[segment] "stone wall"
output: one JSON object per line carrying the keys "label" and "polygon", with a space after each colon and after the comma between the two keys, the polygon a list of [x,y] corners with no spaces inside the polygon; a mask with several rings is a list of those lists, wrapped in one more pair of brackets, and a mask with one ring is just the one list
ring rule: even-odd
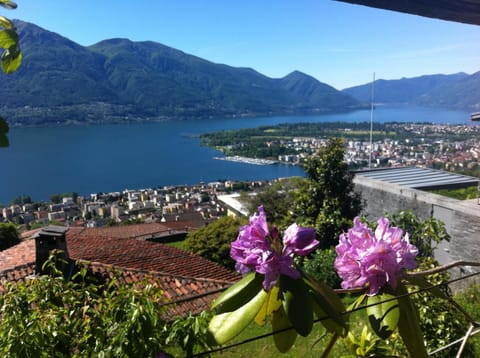
{"label": "stone wall", "polygon": [[[411,209],[421,219],[435,218],[443,221],[451,238],[450,242],[442,242],[435,251],[435,257],[442,264],[458,260],[464,260],[480,262],[480,206],[476,200],[463,201],[449,198],[434,194],[364,177],[358,175],[354,178],[355,190],[361,193],[364,204],[363,214],[370,220],[374,220],[386,213],[395,213],[401,210]],[[470,273],[478,270],[471,267],[466,267],[461,272]]]}

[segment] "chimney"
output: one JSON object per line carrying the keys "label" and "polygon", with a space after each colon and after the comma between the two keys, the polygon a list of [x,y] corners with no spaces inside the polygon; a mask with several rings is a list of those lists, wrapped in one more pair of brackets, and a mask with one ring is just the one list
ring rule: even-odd
{"label": "chimney", "polygon": [[57,260],[55,260],[57,268],[62,271],[66,280],[70,269],[70,262],[68,254],[65,235],[68,230],[68,228],[60,226],[55,226],[51,225],[43,228],[34,236],[36,252],[36,272],[40,274],[47,274],[51,272],[47,269],[43,270],[43,265],[49,258],[51,251],[56,250],[62,251],[57,254]]}

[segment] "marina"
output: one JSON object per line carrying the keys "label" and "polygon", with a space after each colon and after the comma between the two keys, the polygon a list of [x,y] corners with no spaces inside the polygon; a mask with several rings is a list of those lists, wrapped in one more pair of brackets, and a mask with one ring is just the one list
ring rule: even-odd
{"label": "marina", "polygon": [[272,160],[257,158],[253,158],[238,156],[227,156],[225,157],[214,157],[214,159],[219,160],[223,160],[235,162],[242,163],[257,165],[270,165],[275,164],[278,162]]}

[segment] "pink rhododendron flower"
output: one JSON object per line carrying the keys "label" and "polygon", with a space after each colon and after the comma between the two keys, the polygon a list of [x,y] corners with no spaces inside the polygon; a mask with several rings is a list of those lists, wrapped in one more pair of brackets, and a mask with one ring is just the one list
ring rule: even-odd
{"label": "pink rhododendron flower", "polygon": [[370,229],[357,216],[354,220],[354,226],[346,233],[340,235],[339,243],[336,248],[337,257],[335,261],[335,267],[342,280],[342,288],[351,288],[368,287],[367,294],[371,296],[377,294],[384,285],[389,284],[394,290],[405,269],[412,269],[417,267],[415,258],[419,251],[415,246],[410,244],[408,232],[403,237],[403,230],[396,227],[390,227],[388,219],[380,217],[375,233]]}
{"label": "pink rhododendron flower", "polygon": [[300,273],[293,267],[293,255],[305,256],[312,252],[320,243],[315,239],[315,232],[313,228],[306,228],[300,227],[296,224],[290,225],[285,232],[283,238],[283,246],[278,239],[278,231],[276,227],[269,231],[263,206],[260,206],[257,213],[250,218],[249,224],[241,227],[237,238],[231,245],[230,255],[236,262],[236,267],[237,271],[243,274],[251,271],[255,271],[264,275],[263,288],[268,290],[276,284],[281,273],[295,279],[300,279]]}

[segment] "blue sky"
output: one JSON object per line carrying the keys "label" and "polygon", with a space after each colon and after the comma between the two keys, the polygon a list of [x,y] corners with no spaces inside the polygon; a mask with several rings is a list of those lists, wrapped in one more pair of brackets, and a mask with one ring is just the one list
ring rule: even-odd
{"label": "blue sky", "polygon": [[161,43],[214,62],[239,67],[250,67],[270,77],[281,78],[296,69],[339,89],[370,82],[374,71],[377,78],[392,79],[428,74],[466,72],[471,74],[480,70],[480,26],[469,25],[380,10],[328,0],[245,0],[239,1],[217,0],[99,0],[95,1],[53,0],[16,0],[19,9],[11,11],[0,11],[2,15],[34,23],[46,29],[60,34],[82,45],[90,45],[108,38],[122,37],[137,41],[149,40]]}

